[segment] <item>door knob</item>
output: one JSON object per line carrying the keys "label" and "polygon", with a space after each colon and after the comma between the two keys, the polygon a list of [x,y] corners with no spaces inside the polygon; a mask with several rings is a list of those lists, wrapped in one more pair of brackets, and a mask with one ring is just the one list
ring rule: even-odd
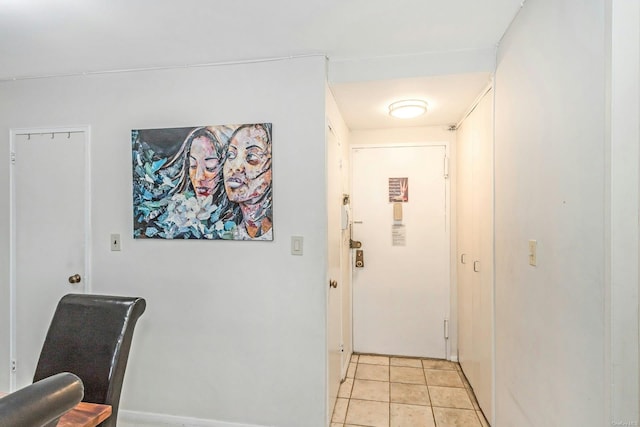
{"label": "door knob", "polygon": [[74,284],[79,283],[81,280],[81,276],[78,274],[74,274],[68,278],[69,283]]}
{"label": "door knob", "polygon": [[337,288],[338,284],[336,280],[330,280],[330,283],[329,284],[331,288]]}

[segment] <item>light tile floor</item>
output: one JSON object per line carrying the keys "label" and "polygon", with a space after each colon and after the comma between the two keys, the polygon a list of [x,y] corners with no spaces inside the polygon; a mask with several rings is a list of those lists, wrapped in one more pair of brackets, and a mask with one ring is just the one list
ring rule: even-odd
{"label": "light tile floor", "polygon": [[459,364],[443,360],[354,354],[351,359],[346,380],[341,384],[330,427],[485,427],[489,426],[478,406],[475,396],[461,369]]}

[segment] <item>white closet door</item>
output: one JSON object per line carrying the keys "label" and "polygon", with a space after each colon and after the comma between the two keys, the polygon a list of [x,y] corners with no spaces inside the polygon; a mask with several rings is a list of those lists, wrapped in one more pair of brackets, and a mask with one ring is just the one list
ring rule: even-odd
{"label": "white closet door", "polygon": [[36,130],[29,134],[25,131],[13,136],[13,146],[16,161],[12,167],[13,197],[14,259],[12,265],[14,277],[15,312],[12,352],[15,367],[13,371],[12,386],[19,388],[32,382],[36,365],[50,322],[59,299],[67,293],[84,293],[86,280],[86,251],[85,156],[87,140],[85,132],[40,133]]}
{"label": "white closet door", "polygon": [[492,93],[490,90],[483,98],[458,130],[457,147],[458,192],[457,249],[458,296],[459,360],[465,374],[474,390],[480,406],[488,420],[493,419],[494,372],[494,339],[493,322],[494,316],[493,293],[493,141]]}

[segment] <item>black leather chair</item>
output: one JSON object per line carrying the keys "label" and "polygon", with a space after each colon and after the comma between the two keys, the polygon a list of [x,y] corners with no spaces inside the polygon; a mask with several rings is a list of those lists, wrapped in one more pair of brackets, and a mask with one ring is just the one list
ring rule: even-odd
{"label": "black leather chair", "polygon": [[112,415],[99,426],[104,427],[115,427],[123,381],[134,330],[137,320],[145,311],[146,301],[142,298],[83,294],[70,294],[63,297],[58,304],[45,340],[35,372],[34,381],[62,372],[71,372],[79,376],[84,385],[84,402],[107,404],[112,406]]}
{"label": "black leather chair", "polygon": [[67,372],[63,372],[41,380],[12,393],[0,398],[0,427],[51,427],[56,425],[60,417],[80,402],[83,397],[83,384],[79,377]]}

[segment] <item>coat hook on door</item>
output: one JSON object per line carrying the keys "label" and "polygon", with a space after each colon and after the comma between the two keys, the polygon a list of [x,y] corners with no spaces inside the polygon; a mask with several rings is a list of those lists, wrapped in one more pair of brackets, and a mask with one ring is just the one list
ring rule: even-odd
{"label": "coat hook on door", "polygon": [[55,135],[52,131],[51,135],[51,139],[54,139]]}
{"label": "coat hook on door", "polygon": [[70,136],[71,132],[68,132],[68,134],[67,138],[70,139]]}

